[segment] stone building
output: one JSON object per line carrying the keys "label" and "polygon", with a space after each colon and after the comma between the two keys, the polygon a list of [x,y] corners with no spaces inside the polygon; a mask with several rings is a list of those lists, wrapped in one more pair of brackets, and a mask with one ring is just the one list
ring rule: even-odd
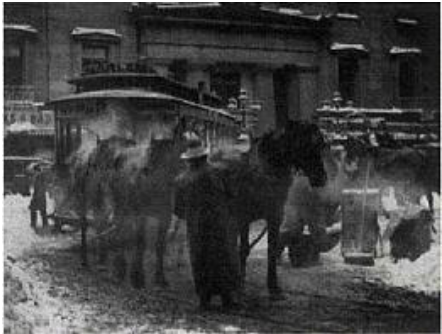
{"label": "stone building", "polygon": [[440,88],[440,9],[437,3],[171,3],[4,3],[5,105],[10,101],[27,101],[28,105],[37,105],[71,92],[73,88],[67,80],[83,75],[85,67],[94,63],[109,63],[120,64],[138,62],[147,64],[164,75],[204,91],[216,94],[226,102],[231,96],[238,97],[241,88],[246,89],[249,99],[261,105],[259,127],[262,131],[284,123],[288,119],[309,119],[316,107],[338,90],[345,100],[351,100],[357,106],[384,108],[394,106],[406,108],[424,107],[439,110]]}

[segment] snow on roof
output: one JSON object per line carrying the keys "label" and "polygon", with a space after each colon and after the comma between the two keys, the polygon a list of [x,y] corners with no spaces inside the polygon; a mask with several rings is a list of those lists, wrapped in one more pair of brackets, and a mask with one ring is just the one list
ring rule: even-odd
{"label": "snow on roof", "polygon": [[109,29],[93,28],[75,27],[71,33],[74,36],[82,36],[87,35],[98,34],[116,38],[121,38],[122,36],[123,35],[117,33],[115,29]]}
{"label": "snow on roof", "polygon": [[103,90],[70,94],[53,100],[47,104],[51,105],[62,102],[78,100],[95,99],[131,99],[129,98],[138,99],[143,99],[158,100],[176,102],[213,112],[229,118],[234,118],[231,114],[221,109],[199,104],[165,94],[156,92],[147,91],[136,89],[111,89],[109,90]]}
{"label": "snow on roof", "polygon": [[412,26],[418,25],[418,21],[414,19],[406,18],[397,18],[396,21],[397,22],[401,24],[408,25],[414,25]]}
{"label": "snow on roof", "polygon": [[362,44],[348,44],[338,43],[336,42],[331,45],[330,50],[335,51],[355,51],[368,52],[368,49]]}
{"label": "snow on roof", "polygon": [[393,55],[404,54],[421,54],[422,52],[423,51],[419,48],[413,47],[407,48],[395,46],[394,46],[390,49],[389,53]]}
{"label": "snow on roof", "polygon": [[14,30],[26,32],[33,33],[38,33],[37,29],[36,29],[30,25],[24,24],[4,24],[4,29],[7,30]]}

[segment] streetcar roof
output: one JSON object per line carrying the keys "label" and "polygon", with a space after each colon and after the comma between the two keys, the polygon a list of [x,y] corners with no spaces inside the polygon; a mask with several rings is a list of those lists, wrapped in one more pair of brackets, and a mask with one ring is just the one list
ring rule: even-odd
{"label": "streetcar roof", "polygon": [[200,104],[180,98],[172,96],[167,94],[137,89],[111,89],[107,90],[101,90],[84,92],[71,94],[52,100],[47,103],[49,106],[61,103],[68,102],[93,99],[100,99],[104,100],[117,99],[141,99],[161,101],[167,101],[190,106],[207,111],[213,112],[231,119],[234,120],[234,116],[224,110]]}

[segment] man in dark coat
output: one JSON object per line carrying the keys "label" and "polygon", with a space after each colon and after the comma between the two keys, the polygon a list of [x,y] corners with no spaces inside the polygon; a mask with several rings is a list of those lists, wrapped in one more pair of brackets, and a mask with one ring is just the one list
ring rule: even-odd
{"label": "man in dark coat", "polygon": [[37,165],[34,169],[36,173],[34,177],[33,192],[29,208],[31,215],[31,227],[36,229],[37,219],[37,212],[40,212],[43,227],[47,227],[48,223],[46,209],[46,200],[47,182],[45,174],[41,167]]}
{"label": "man in dark coat", "polygon": [[234,302],[235,293],[239,290],[240,278],[239,256],[237,240],[237,226],[229,213],[229,204],[222,178],[217,175],[216,170],[207,163],[207,151],[201,144],[200,140],[190,140],[188,150],[181,156],[187,164],[187,170],[179,176],[176,181],[175,206],[175,215],[187,222],[187,229],[193,277],[196,290],[200,300],[200,306],[203,310],[209,308],[212,297],[216,295],[221,295],[223,307],[228,309],[237,306]]}

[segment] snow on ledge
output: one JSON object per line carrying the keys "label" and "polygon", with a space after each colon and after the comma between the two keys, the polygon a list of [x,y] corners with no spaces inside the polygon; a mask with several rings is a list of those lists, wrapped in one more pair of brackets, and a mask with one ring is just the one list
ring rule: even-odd
{"label": "snow on ledge", "polygon": [[115,29],[107,29],[93,28],[75,27],[71,33],[72,36],[82,36],[96,34],[103,35],[116,38],[121,38],[122,36],[123,35],[117,33]]}
{"label": "snow on ledge", "polygon": [[180,9],[199,8],[204,8],[219,7],[222,5],[218,2],[161,2],[154,4],[156,8],[161,9]]}
{"label": "snow on ledge", "polygon": [[356,14],[350,13],[337,13],[336,12],[335,17],[339,19],[356,20],[360,20],[360,16]]}
{"label": "snow on ledge", "polygon": [[406,48],[395,46],[394,46],[390,49],[389,53],[393,55],[404,54],[421,54],[422,52],[423,51],[419,48],[411,47],[413,48]]}
{"label": "snow on ledge", "polygon": [[4,30],[14,30],[32,33],[36,34],[39,31],[30,25],[22,24],[4,24]]}
{"label": "snow on ledge", "polygon": [[414,19],[404,18],[398,18],[397,17],[396,22],[401,24],[414,26],[418,25],[419,22],[418,21]]}
{"label": "snow on ledge", "polygon": [[368,52],[368,49],[362,44],[350,44],[336,43],[336,42],[331,45],[330,50],[335,51],[355,51]]}

